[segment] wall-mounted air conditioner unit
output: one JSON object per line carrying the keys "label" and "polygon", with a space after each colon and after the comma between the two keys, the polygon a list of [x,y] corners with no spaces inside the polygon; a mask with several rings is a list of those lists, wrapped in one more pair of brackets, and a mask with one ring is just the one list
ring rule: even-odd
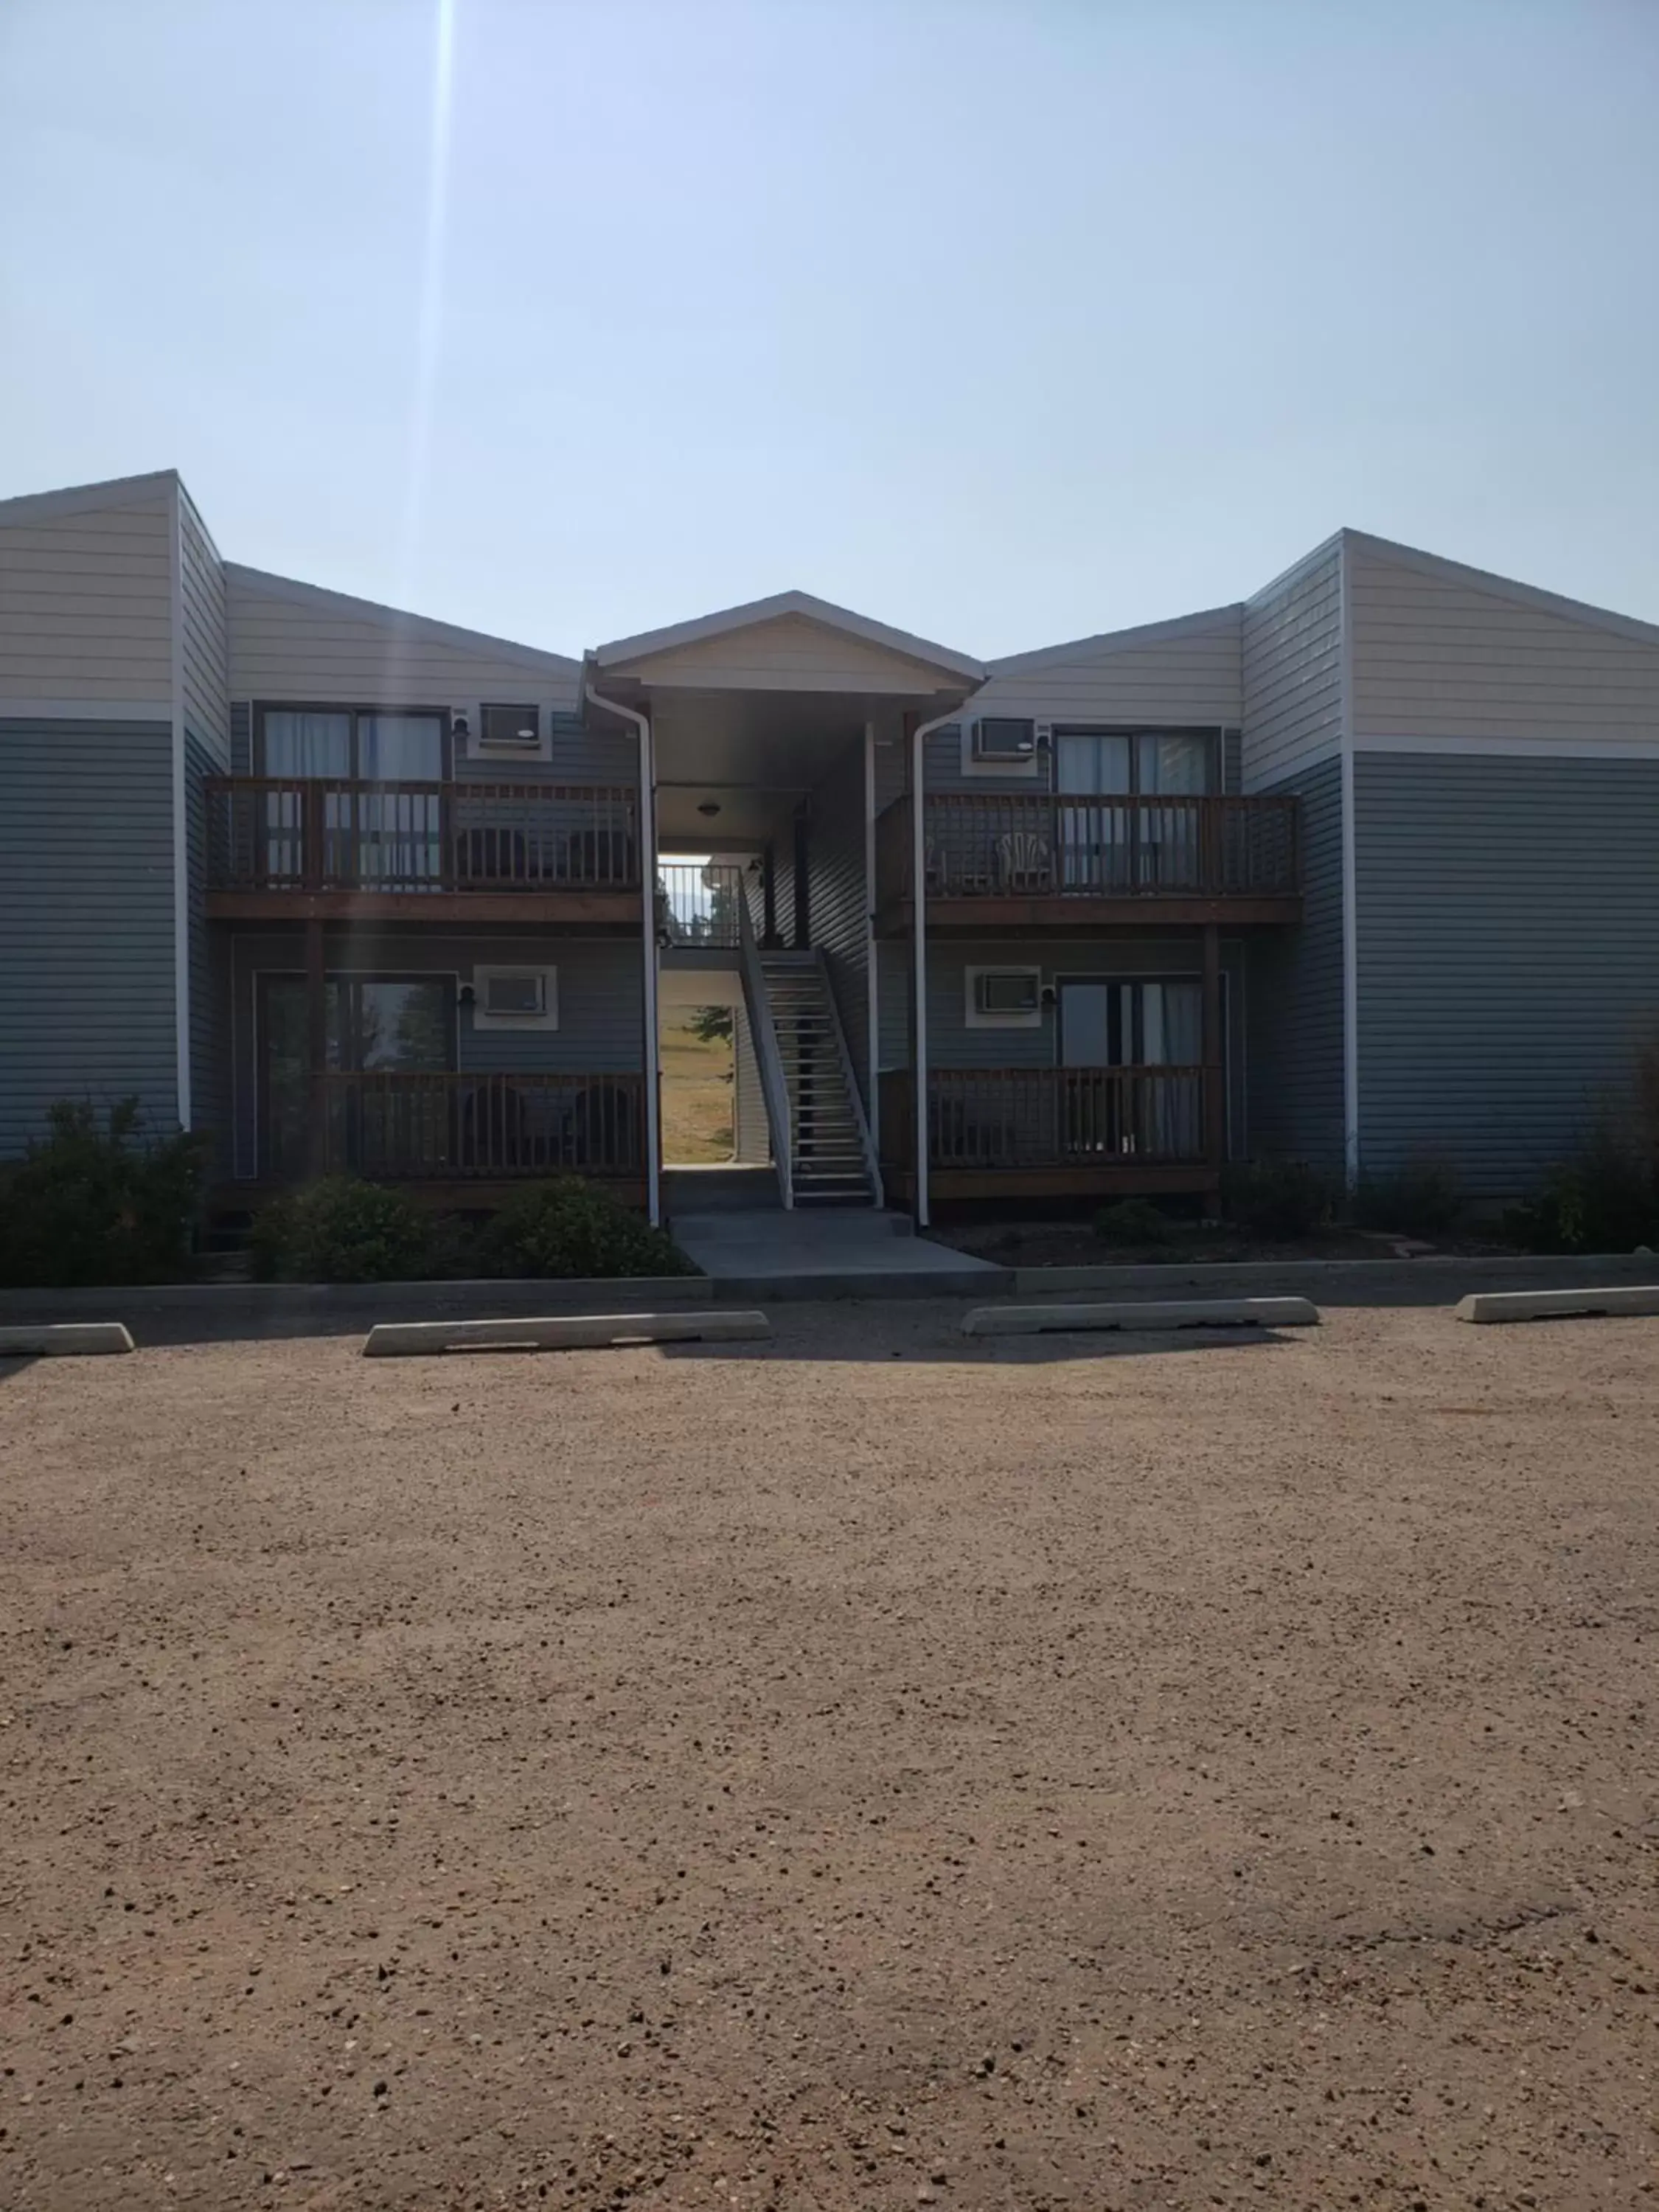
{"label": "wall-mounted air conditioner unit", "polygon": [[480,708],[477,746],[479,751],[535,757],[541,750],[540,714],[536,705],[485,704]]}
{"label": "wall-mounted air conditioner unit", "polygon": [[1025,763],[1032,757],[1036,747],[1036,726],[1030,719],[1006,717],[985,717],[974,720],[969,724],[970,757],[978,763]]}

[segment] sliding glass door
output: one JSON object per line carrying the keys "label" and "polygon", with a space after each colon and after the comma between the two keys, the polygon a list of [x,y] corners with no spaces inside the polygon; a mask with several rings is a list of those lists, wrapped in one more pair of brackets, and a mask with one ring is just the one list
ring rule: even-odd
{"label": "sliding glass door", "polygon": [[[450,977],[335,976],[327,979],[325,1067],[331,1076],[447,1073],[457,1065],[454,984]],[[278,1180],[295,1180],[307,1170],[309,1076],[307,987],[303,975],[269,973],[258,978],[258,1018],[261,1172]],[[394,1108],[407,1114],[406,1097],[421,1095],[428,1100],[420,1141],[434,1152],[433,1166],[441,1165],[447,1144],[448,1089],[443,1085],[398,1086],[371,1082],[328,1084],[330,1159],[337,1169],[371,1170],[385,1158],[387,1115]]]}
{"label": "sliding glass door", "polygon": [[[1060,981],[1060,1057],[1062,1068],[1087,1072],[1063,1086],[1066,1149],[1082,1153],[1115,1152],[1169,1158],[1200,1159],[1203,1152],[1201,986],[1195,979]],[[1110,1075],[1115,1070],[1136,1070],[1133,1076]]]}
{"label": "sliding glass door", "polygon": [[[264,793],[267,877],[270,881],[303,881],[309,872],[320,884],[416,890],[437,884],[441,878],[441,798],[434,787],[444,780],[448,760],[445,720],[440,714],[270,708],[260,715],[258,752],[261,776],[286,784],[325,781],[319,815],[324,849],[319,857],[305,854],[306,793],[291,787]],[[345,787],[366,783],[386,787],[377,790]]]}
{"label": "sliding glass door", "polygon": [[1198,884],[1201,809],[1192,802],[1215,788],[1215,742],[1205,732],[1060,732],[1054,744],[1055,785],[1063,802],[1059,809],[1062,884],[1067,888],[1120,894],[1146,887],[1170,889]]}

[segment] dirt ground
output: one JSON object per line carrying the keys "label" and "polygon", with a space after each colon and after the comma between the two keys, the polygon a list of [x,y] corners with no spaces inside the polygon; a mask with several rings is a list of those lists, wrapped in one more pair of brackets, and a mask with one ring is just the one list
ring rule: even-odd
{"label": "dirt ground", "polygon": [[992,2208],[1620,2208],[1659,2192],[1659,1807],[1653,1723],[1659,1637],[1659,1324],[1619,1321],[1481,1331],[1431,1310],[1348,1310],[1282,1340],[1057,1340],[966,1346],[945,1305],[780,1309],[772,1346],[365,1364],[353,1338],[203,1345],[0,1371],[0,2206],[33,2208],[459,2207]]}

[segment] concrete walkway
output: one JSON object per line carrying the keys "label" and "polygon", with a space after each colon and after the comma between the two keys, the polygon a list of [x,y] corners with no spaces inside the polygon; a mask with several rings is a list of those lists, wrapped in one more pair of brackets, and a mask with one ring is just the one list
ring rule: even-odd
{"label": "concrete walkway", "polygon": [[671,1222],[674,1240],[693,1261],[725,1287],[736,1281],[757,1286],[807,1279],[825,1284],[860,1278],[915,1281],[920,1290],[956,1291],[985,1279],[1003,1280],[1007,1271],[914,1234],[908,1217],[870,1208],[780,1208],[679,1213]]}

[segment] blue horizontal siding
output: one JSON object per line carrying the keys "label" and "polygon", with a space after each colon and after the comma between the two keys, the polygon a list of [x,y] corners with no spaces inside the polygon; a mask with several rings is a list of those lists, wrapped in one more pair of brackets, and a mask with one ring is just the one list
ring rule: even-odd
{"label": "blue horizontal siding", "polygon": [[1364,1170],[1386,1174],[1418,1150],[1449,1156],[1473,1195],[1498,1197],[1522,1191],[1572,1148],[1628,1079],[1633,1043],[1659,1022],[1659,762],[1360,753],[1355,762],[1360,1138]]}
{"label": "blue horizontal siding", "polygon": [[224,1128],[227,1103],[222,1012],[218,1005],[211,938],[205,915],[207,819],[204,778],[223,771],[222,752],[206,744],[188,725],[185,734],[186,853],[189,933],[191,1112],[191,1127],[218,1135]]}
{"label": "blue horizontal siding", "polygon": [[639,749],[635,734],[586,729],[579,714],[556,712],[550,715],[549,761],[521,761],[513,758],[470,758],[459,740],[455,748],[454,771],[457,781],[592,784],[634,787],[638,784]]}
{"label": "blue horizontal siding", "polygon": [[178,1122],[174,1013],[172,732],[168,723],[0,720],[0,1155],[15,1153],[44,1132],[46,1108],[59,1097],[90,1098],[101,1107],[134,1093],[155,1128],[169,1132]]}
{"label": "blue horizontal siding", "polygon": [[1251,1148],[1259,1155],[1306,1159],[1337,1174],[1345,1161],[1341,782],[1340,762],[1334,757],[1267,788],[1300,796],[1304,882],[1303,920],[1296,928],[1261,932],[1251,939],[1249,969],[1250,1013],[1248,1083]]}

